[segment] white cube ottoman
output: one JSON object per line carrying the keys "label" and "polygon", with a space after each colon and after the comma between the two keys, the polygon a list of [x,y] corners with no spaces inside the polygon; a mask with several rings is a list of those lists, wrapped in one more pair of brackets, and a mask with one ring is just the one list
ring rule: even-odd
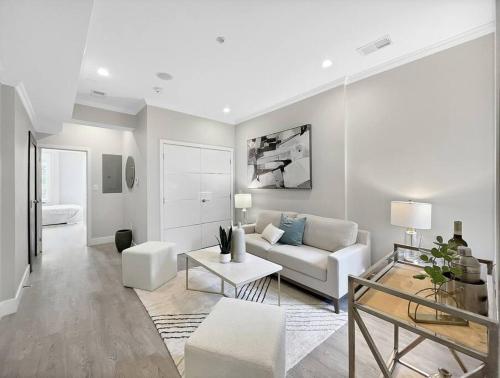
{"label": "white cube ottoman", "polygon": [[209,315],[187,341],[185,345],[185,378],[264,378],[285,377],[286,371],[285,320],[285,312],[281,307],[228,298],[222,298]]}
{"label": "white cube ottoman", "polygon": [[124,250],[122,253],[122,277],[123,285],[129,287],[137,288],[150,291],[154,290],[176,276],[177,272],[177,251],[174,243],[170,243],[154,241],[149,241]]}

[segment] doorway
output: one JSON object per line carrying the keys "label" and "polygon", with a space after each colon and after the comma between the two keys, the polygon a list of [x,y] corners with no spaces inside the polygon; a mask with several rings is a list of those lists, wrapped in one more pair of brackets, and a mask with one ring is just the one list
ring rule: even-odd
{"label": "doorway", "polygon": [[233,172],[233,150],[229,148],[162,140],[160,145],[161,155],[161,175],[160,179],[161,207],[161,240],[177,243],[179,254],[202,248],[217,245],[217,239],[219,226],[226,227],[230,226],[232,222]]}
{"label": "doorway", "polygon": [[88,156],[87,151],[53,147],[42,147],[40,151],[41,157],[41,173],[42,229],[44,252],[49,252],[55,249],[77,248],[87,245],[88,226]]}
{"label": "doorway", "polygon": [[28,263],[30,267],[30,273],[33,272],[33,267],[35,259],[38,254],[38,239],[39,207],[39,200],[37,180],[38,164],[38,160],[37,141],[31,132],[29,132],[28,164]]}

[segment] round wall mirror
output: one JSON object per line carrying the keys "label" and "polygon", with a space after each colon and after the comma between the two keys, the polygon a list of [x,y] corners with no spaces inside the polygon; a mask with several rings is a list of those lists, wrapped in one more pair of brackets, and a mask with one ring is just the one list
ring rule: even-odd
{"label": "round wall mirror", "polygon": [[131,189],[134,185],[135,179],[135,162],[133,157],[131,155],[127,158],[125,171],[126,181],[127,187]]}

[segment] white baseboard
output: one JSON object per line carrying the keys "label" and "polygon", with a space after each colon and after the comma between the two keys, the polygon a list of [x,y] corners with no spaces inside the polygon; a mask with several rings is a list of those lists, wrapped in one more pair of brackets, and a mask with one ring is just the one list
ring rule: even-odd
{"label": "white baseboard", "polygon": [[0,320],[4,316],[17,312],[21,298],[23,293],[23,289],[29,277],[30,271],[30,267],[31,266],[27,265],[21,281],[19,285],[14,298],[8,299],[0,302]]}
{"label": "white baseboard", "polygon": [[88,243],[89,246],[92,246],[104,244],[113,243],[115,239],[115,235],[111,235],[109,236],[94,238],[90,239]]}

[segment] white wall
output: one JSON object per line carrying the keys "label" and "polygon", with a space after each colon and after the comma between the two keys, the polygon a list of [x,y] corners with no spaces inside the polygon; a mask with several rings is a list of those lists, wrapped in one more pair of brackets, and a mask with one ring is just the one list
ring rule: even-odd
{"label": "white wall", "polygon": [[148,240],[160,240],[160,184],[159,180],[160,168],[160,139],[165,139],[217,146],[233,147],[234,143],[234,133],[235,127],[231,125],[160,108],[149,106],[147,108],[147,155],[148,189],[147,193],[148,197]]}
{"label": "white wall", "polygon": [[61,133],[54,135],[44,137],[39,140],[40,145],[57,146],[69,148],[74,147],[82,147],[90,149],[90,153],[89,160],[91,173],[89,178],[91,187],[90,232],[91,239],[113,236],[116,230],[124,227],[124,193],[102,193],[102,154],[123,154],[123,139],[124,131],[111,129],[70,124],[65,124]]}
{"label": "white wall", "polygon": [[[235,140],[236,180],[236,191],[252,193],[253,207],[249,212],[249,220],[253,220],[257,211],[261,209],[284,209],[330,217],[343,218],[345,211],[344,130],[344,99],[343,88],[339,87],[240,124],[236,128]],[[247,189],[247,140],[253,138],[262,136],[305,124],[311,124],[312,190]]]}

